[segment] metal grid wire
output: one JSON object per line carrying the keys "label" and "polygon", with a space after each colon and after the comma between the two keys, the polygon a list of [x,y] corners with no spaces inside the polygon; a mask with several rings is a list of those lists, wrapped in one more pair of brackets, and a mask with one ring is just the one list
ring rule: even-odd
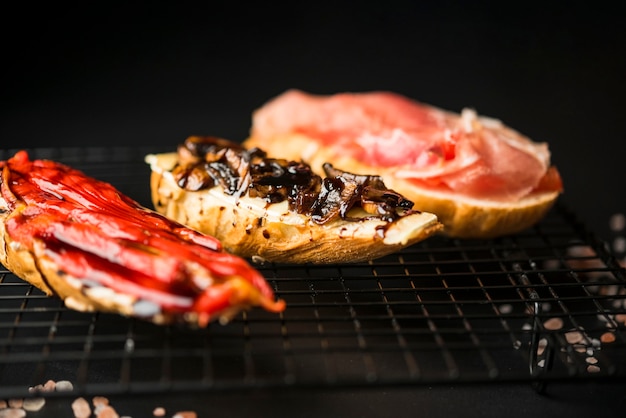
{"label": "metal grid wire", "polygon": [[[390,386],[447,383],[478,383],[520,381],[541,385],[554,380],[618,379],[626,378],[626,275],[602,243],[595,240],[566,208],[558,204],[537,227],[519,234],[492,240],[455,240],[437,236],[396,254],[367,263],[319,266],[266,264],[257,266],[288,307],[282,314],[271,314],[259,309],[241,314],[227,325],[213,324],[203,330],[160,326],[115,315],[79,313],[65,308],[60,300],[47,297],[6,270],[0,270],[0,395],[25,396],[29,387],[51,380],[70,380],[76,392],[97,394],[274,388],[309,388]],[[31,158],[55,158],[111,183],[142,203],[149,205],[148,168],[141,160],[148,150],[124,149],[31,150]]]}

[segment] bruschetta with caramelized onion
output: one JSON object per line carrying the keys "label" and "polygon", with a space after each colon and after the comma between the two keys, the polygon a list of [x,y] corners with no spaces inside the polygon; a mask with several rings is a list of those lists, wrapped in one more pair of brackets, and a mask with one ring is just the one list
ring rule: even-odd
{"label": "bruschetta with caramelized onion", "polygon": [[518,232],[533,225],[545,215],[564,189],[557,167],[551,165],[548,144],[535,142],[497,120],[480,116],[472,109],[465,109],[459,114],[447,111],[389,92],[344,93],[326,96],[314,95],[298,90],[290,90],[268,101],[254,112],[250,134],[244,146],[263,148],[269,156],[303,161],[320,173],[324,164],[330,162],[336,168],[359,174],[366,173],[380,176],[388,186],[415,203],[420,210],[436,214],[445,227],[444,234],[464,238],[489,238]]}
{"label": "bruschetta with caramelized onion", "polygon": [[267,158],[265,152],[258,148],[247,149],[234,142],[218,138],[188,137],[176,152],[146,155],[146,161],[151,167],[151,190],[154,207],[161,214],[219,239],[225,250],[246,258],[284,263],[309,263],[322,264],[371,260],[397,251],[420,241],[440,231],[442,227],[435,215],[421,211],[408,199],[387,187],[379,176],[353,174],[340,170],[329,164],[323,165],[323,175],[315,174],[307,163],[277,158]]}

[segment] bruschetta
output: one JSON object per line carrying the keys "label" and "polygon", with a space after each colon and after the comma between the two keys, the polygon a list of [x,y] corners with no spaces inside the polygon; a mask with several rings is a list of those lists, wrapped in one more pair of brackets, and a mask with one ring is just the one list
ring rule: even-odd
{"label": "bruschetta", "polygon": [[269,156],[306,162],[318,173],[326,162],[337,168],[359,174],[367,173],[380,176],[388,186],[412,201],[421,210],[435,214],[445,227],[444,232],[448,236],[464,238],[490,238],[518,232],[533,225],[545,215],[563,191],[563,184],[558,170],[552,163],[548,144],[535,142],[496,119],[479,116],[473,109],[466,108],[459,114],[421,103],[395,93],[383,91],[335,94],[326,96],[309,94],[300,90],[288,90],[254,110],[249,138],[244,141],[244,146],[263,148]]}
{"label": "bruschetta", "polygon": [[80,311],[114,313],[160,324],[177,323],[203,327],[214,320],[224,323],[243,310],[259,306],[272,312],[281,312],[285,307],[285,301],[275,299],[273,290],[259,271],[245,260],[224,251],[218,240],[195,231],[142,206],[107,183],[88,176],[80,171],[51,160],[31,160],[24,150],[5,161],[0,161],[0,262],[16,275],[51,296],[60,298],[68,308]]}
{"label": "bruschetta", "polygon": [[154,208],[162,214],[201,232],[219,239],[225,250],[243,257],[260,261],[321,264],[365,261],[381,257],[416,243],[440,231],[442,226],[435,215],[420,210],[410,201],[386,186],[379,176],[356,175],[336,169],[330,164],[324,164],[323,175],[315,174],[306,163],[278,158],[267,158],[263,150],[256,148],[248,149],[235,142],[219,138],[191,136],[175,152],[146,155],[146,161],[151,167],[151,189]]}

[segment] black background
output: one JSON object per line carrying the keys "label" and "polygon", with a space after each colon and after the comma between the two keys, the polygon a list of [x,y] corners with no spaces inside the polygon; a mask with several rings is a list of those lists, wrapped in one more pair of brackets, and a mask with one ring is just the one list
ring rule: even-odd
{"label": "black background", "polygon": [[[373,2],[290,2],[275,8],[263,2],[213,1],[198,7],[185,2],[139,3],[90,2],[77,4],[15,5],[1,13],[3,86],[0,95],[0,139],[2,148],[28,148],[42,146],[107,146],[160,145],[170,151],[190,134],[208,134],[242,141],[247,136],[252,111],[269,99],[292,87],[323,95],[344,91],[390,90],[456,112],[469,105],[481,114],[497,118],[537,141],[549,142],[553,161],[560,168],[565,184],[563,199],[601,238],[613,239],[608,224],[610,215],[626,211],[626,189],[624,171],[626,128],[626,14],[623,6],[609,2],[464,2],[447,0],[422,2],[379,1]],[[456,391],[451,395],[471,406],[470,392]]]}

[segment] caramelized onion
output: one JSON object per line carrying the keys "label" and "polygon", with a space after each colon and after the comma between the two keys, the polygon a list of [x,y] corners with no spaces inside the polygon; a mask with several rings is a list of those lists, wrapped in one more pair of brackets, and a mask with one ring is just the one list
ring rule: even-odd
{"label": "caramelized onion", "polygon": [[246,194],[251,197],[261,198],[270,203],[288,202],[289,209],[297,213],[309,215],[317,224],[323,224],[337,218],[351,219],[348,213],[354,208],[359,207],[367,213],[368,219],[375,218],[391,221],[412,211],[413,203],[394,191],[386,188],[381,177],[372,175],[363,175],[344,172],[327,163],[323,167],[326,175],[324,179],[314,173],[309,165],[301,162],[267,158],[266,153],[257,148],[248,150],[240,145],[220,138],[218,137],[189,137],[178,149],[179,164],[172,171],[179,187],[192,192],[220,185],[225,194],[241,196]]}

